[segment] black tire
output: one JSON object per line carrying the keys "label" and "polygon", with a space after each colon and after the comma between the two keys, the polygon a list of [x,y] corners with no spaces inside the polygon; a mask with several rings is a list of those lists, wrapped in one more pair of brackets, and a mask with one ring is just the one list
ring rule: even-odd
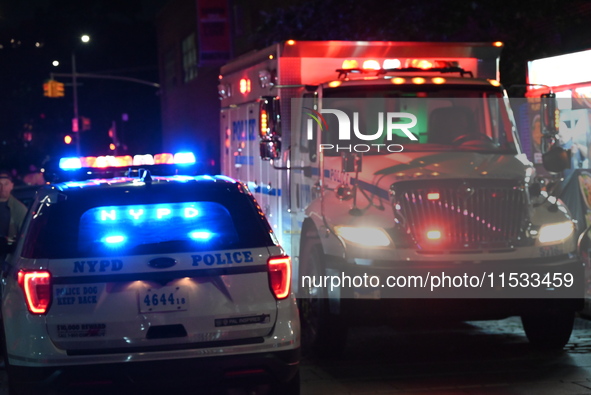
{"label": "black tire", "polygon": [[[328,358],[338,357],[342,354],[346,344],[348,327],[342,316],[330,313],[326,289],[322,287],[311,287],[300,285],[298,304],[302,331],[301,338],[303,355]],[[300,257],[300,279],[304,276],[325,276],[325,256],[322,251],[321,245],[313,240],[303,240]]]}
{"label": "black tire", "polygon": [[566,311],[550,312],[546,314],[542,314],[522,315],[521,319],[524,331],[530,343],[537,348],[547,350],[562,350],[569,340],[574,326],[575,312],[566,310]]}

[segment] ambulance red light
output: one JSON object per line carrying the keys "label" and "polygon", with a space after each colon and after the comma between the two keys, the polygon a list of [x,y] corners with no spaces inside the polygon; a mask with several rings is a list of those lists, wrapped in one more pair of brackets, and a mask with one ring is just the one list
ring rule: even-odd
{"label": "ambulance red light", "polygon": [[251,83],[250,79],[241,79],[239,83],[239,89],[242,94],[245,94],[250,92],[251,90]]}
{"label": "ambulance red light", "polygon": [[328,85],[329,87],[334,88],[339,86],[343,83],[340,81],[331,81]]}
{"label": "ambulance red light", "polygon": [[412,82],[415,84],[424,84],[426,82],[425,78],[420,77],[416,77],[412,79]]}
{"label": "ambulance red light", "polygon": [[51,301],[51,274],[47,271],[28,271],[20,270],[18,273],[18,283],[23,291],[28,310],[33,314],[45,314],[47,311]]}
{"label": "ambulance red light", "polygon": [[445,78],[441,77],[435,77],[431,79],[434,84],[444,84],[446,82]]}
{"label": "ambulance red light", "polygon": [[430,200],[439,200],[440,198],[440,194],[437,192],[432,192],[427,194],[427,199]]}
{"label": "ambulance red light", "polygon": [[428,69],[434,67],[433,63],[427,60],[423,59],[411,59],[409,63],[409,67],[413,67],[423,69]]}
{"label": "ambulance red light", "polygon": [[392,78],[391,82],[396,85],[400,85],[405,83],[406,81],[406,79],[401,77],[394,77],[396,78]]}
{"label": "ambulance red light", "polygon": [[440,240],[441,238],[441,232],[438,230],[428,230],[426,234],[428,240]]}
{"label": "ambulance red light", "polygon": [[382,68],[377,60],[365,60],[363,63],[363,69],[368,70],[379,70]]}
{"label": "ambulance red light", "polygon": [[275,257],[270,257],[268,261],[269,285],[276,299],[284,299],[288,297],[290,293],[291,277],[291,259],[287,256],[277,256]]}
{"label": "ambulance red light", "polygon": [[492,44],[492,45],[496,47],[501,47],[505,44],[501,41],[497,41]]}
{"label": "ambulance red light", "polygon": [[391,69],[401,68],[401,63],[399,59],[385,59],[383,62],[382,68],[386,70]]}
{"label": "ambulance red light", "polygon": [[291,39],[286,42],[286,44],[292,46],[290,45],[295,45],[296,41]]}
{"label": "ambulance red light", "polygon": [[359,67],[359,65],[357,61],[356,60],[352,60],[346,59],[348,60],[344,60],[342,64],[342,69],[358,69]]}

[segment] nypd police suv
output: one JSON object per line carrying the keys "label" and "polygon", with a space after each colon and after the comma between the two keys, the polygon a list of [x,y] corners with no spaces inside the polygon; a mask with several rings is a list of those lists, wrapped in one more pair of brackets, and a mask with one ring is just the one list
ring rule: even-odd
{"label": "nypd police suv", "polygon": [[294,297],[291,291],[291,262],[277,241],[257,202],[242,184],[224,176],[152,176],[145,171],[142,177],[121,177],[65,182],[44,187],[39,191],[25,221],[20,239],[10,250],[2,272],[2,325],[4,353],[10,389],[15,393],[95,383],[98,379],[132,383],[148,381],[201,384],[198,388],[243,386],[268,393],[299,393],[299,321]]}

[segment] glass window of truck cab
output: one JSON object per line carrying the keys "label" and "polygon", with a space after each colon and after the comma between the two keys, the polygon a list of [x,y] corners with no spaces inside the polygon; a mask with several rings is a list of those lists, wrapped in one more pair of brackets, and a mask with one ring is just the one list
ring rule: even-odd
{"label": "glass window of truck cab", "polygon": [[[473,151],[485,153],[514,154],[519,152],[515,135],[514,126],[502,92],[494,89],[489,90],[477,85],[462,87],[416,86],[399,89],[390,85],[373,86],[361,85],[324,89],[321,111],[327,124],[322,133],[322,143],[334,145],[370,146],[367,154],[388,154],[388,150],[379,148],[394,144],[400,144],[405,151]],[[337,109],[345,114],[350,123],[350,133],[344,133],[342,119],[332,113],[330,109]],[[322,150],[327,155],[341,155],[337,150]]]}

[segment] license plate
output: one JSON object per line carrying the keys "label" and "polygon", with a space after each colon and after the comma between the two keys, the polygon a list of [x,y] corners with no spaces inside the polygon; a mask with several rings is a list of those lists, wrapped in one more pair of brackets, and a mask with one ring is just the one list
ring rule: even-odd
{"label": "license plate", "polygon": [[143,290],[139,294],[140,313],[159,312],[180,311],[188,309],[188,293],[185,288],[178,286],[170,286],[156,289],[149,289]]}

